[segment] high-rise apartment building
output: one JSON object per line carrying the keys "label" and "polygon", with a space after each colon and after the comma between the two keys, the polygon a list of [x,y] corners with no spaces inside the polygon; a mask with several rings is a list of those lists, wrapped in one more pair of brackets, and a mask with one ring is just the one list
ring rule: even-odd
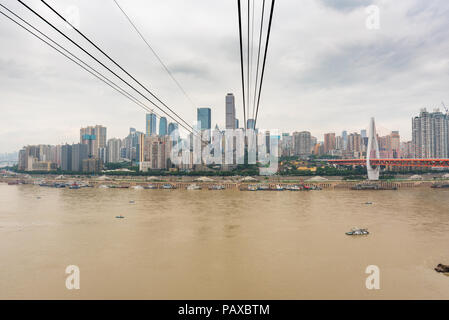
{"label": "high-rise apartment building", "polygon": [[168,136],[145,136],[142,141],[143,145],[142,153],[141,155],[142,159],[139,163],[139,170],[144,172],[150,170],[167,169],[171,150],[170,137]]}
{"label": "high-rise apartment building", "polygon": [[367,130],[366,129],[362,129],[360,133],[360,134],[362,138],[363,139],[368,137],[367,134]]}
{"label": "high-rise apartment building", "polygon": [[89,157],[89,146],[86,144],[75,144],[71,146],[72,150],[71,171],[76,172],[81,172],[82,170],[82,164],[84,159],[88,159]]}
{"label": "high-rise apartment building", "polygon": [[356,133],[352,133],[347,136],[348,140],[347,145],[347,150],[354,154],[355,157],[358,157],[362,151],[362,138],[360,134]]}
{"label": "high-rise apartment building", "polygon": [[107,131],[106,127],[99,125],[94,126],[89,126],[85,128],[80,128],[80,143],[88,146],[88,156],[94,158],[100,158],[99,149],[102,148],[106,148],[107,135]]}
{"label": "high-rise apartment building", "polygon": [[61,147],[61,166],[60,166],[62,171],[71,171],[72,169],[72,146],[67,144]]}
{"label": "high-rise apartment building", "polygon": [[401,147],[400,136],[399,131],[392,131],[390,135],[390,144],[393,157],[394,158],[400,158],[400,151]]}
{"label": "high-rise apartment building", "polygon": [[311,153],[312,148],[311,143],[311,133],[307,131],[302,131],[304,132],[294,132],[293,134],[294,146],[294,154],[298,156],[309,156]]}
{"label": "high-rise apartment building", "polygon": [[122,141],[123,140],[114,138],[108,140],[107,152],[107,156],[106,158],[107,162],[112,163],[116,163],[120,162],[121,158],[121,154],[120,153],[122,145]]}
{"label": "high-rise apartment building", "polygon": [[419,116],[412,119],[412,140],[415,158],[445,158],[449,157],[449,115],[436,110],[432,114],[425,109],[422,109]]}
{"label": "high-rise apartment building", "polygon": [[342,150],[347,150],[348,144],[348,136],[347,131],[343,131],[342,134]]}
{"label": "high-rise apartment building", "polygon": [[280,147],[281,145],[281,155],[284,156],[288,157],[293,155],[294,151],[294,145],[293,136],[288,133],[284,133],[283,132]]}
{"label": "high-rise apartment building", "polygon": [[401,158],[405,159],[409,159],[414,157],[414,150],[412,141],[408,141],[406,142],[402,142],[400,148],[400,154]]}
{"label": "high-rise apartment building", "polygon": [[324,136],[324,153],[327,154],[336,149],[336,140],[335,133],[326,133]]}
{"label": "high-rise apartment building", "polygon": [[43,171],[50,167],[53,171],[53,167],[57,166],[56,160],[57,162],[56,146],[46,145],[30,145],[25,147],[19,152],[18,167],[19,170],[31,171],[36,170],[41,170]]}

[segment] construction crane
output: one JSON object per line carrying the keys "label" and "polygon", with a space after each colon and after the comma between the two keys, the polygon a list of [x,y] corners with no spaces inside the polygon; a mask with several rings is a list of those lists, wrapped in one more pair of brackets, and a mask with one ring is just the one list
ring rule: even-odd
{"label": "construction crane", "polygon": [[442,103],[444,110],[445,108],[446,114],[449,114],[449,110],[448,109],[444,103],[443,101]]}

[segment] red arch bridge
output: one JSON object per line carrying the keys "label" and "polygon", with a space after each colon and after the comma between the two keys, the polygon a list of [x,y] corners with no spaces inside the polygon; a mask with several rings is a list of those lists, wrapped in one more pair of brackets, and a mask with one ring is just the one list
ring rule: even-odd
{"label": "red arch bridge", "polygon": [[[370,159],[370,166],[385,166],[408,167],[436,167],[449,168],[449,159]],[[341,159],[337,160],[328,160],[328,163],[338,165],[367,166],[366,159]]]}

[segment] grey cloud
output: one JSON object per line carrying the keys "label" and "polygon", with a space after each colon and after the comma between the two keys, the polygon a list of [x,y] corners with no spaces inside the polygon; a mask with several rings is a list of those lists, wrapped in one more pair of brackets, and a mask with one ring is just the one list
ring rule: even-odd
{"label": "grey cloud", "polygon": [[181,74],[190,76],[198,78],[206,78],[210,77],[210,71],[207,65],[201,63],[195,62],[189,61],[191,62],[181,62],[170,64],[168,67],[170,71],[174,74]]}
{"label": "grey cloud", "polygon": [[19,64],[16,60],[12,58],[8,59],[1,59],[0,57],[0,73],[10,79],[22,79],[29,75],[29,71],[24,64]]}
{"label": "grey cloud", "polygon": [[[364,29],[365,12],[353,10],[381,1],[284,0],[276,2],[272,34],[267,63],[259,119],[261,128],[278,128],[284,131],[309,130],[317,137],[327,131],[355,130],[366,124],[370,116],[378,117],[378,125],[400,130],[402,135],[410,137],[410,119],[421,107],[440,104],[442,100],[449,102],[449,62],[445,64],[449,50],[449,22],[446,17],[449,7],[448,0],[411,0],[391,1],[382,9],[381,30],[370,32]],[[0,152],[16,151],[26,143],[50,143],[73,142],[79,139],[79,127],[91,124],[102,124],[108,127],[108,137],[124,137],[131,126],[143,130],[145,125],[144,112],[139,108],[11,23],[0,17],[0,111]],[[136,0],[122,4],[195,103],[212,107],[212,123],[224,124],[224,101],[226,93],[233,92],[236,97],[238,118],[243,121],[237,12],[234,1]],[[63,0],[56,2],[60,10],[69,5],[80,6],[81,29],[128,70],[189,122],[193,123],[196,112],[119,12],[112,2]],[[32,0],[31,5],[44,14],[48,13],[38,1]],[[12,1],[11,7],[27,17],[32,16]]]}
{"label": "grey cloud", "polygon": [[373,2],[372,0],[320,0],[321,3],[336,10],[347,11],[355,9],[361,7],[365,7],[370,5],[374,3]]}
{"label": "grey cloud", "polygon": [[360,44],[355,44],[346,46],[339,49],[338,53],[332,54],[325,54],[321,57],[317,59],[316,63],[299,76],[299,81],[304,85],[331,86],[344,86],[362,83],[382,81],[387,77],[399,72],[411,70],[414,60],[418,54],[421,46],[421,42],[415,43],[411,43],[405,39],[396,41],[386,40],[364,45]]}

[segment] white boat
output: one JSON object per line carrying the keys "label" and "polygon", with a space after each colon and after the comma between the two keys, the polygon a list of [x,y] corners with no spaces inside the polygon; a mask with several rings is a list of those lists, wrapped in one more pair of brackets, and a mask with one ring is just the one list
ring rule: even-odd
{"label": "white boat", "polygon": [[225,190],[225,187],[222,185],[212,185],[214,186],[210,186],[209,189],[210,190]]}
{"label": "white boat", "polygon": [[346,235],[368,235],[369,233],[367,229],[354,227],[354,228],[350,229],[352,230],[348,232],[346,232]]}
{"label": "white boat", "polygon": [[190,185],[185,189],[190,190],[199,190],[203,189],[199,186],[195,184],[192,184]]}
{"label": "white boat", "polygon": [[133,188],[131,189],[138,190],[142,190],[145,188],[139,185],[137,185],[130,188]]}

